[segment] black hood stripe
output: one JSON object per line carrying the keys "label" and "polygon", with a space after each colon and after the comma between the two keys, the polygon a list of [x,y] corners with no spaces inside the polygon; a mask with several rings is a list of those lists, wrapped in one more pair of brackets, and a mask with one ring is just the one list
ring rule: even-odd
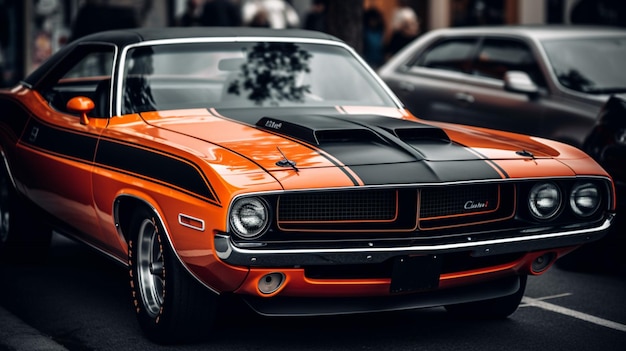
{"label": "black hood stripe", "polygon": [[163,185],[209,202],[219,205],[219,198],[198,165],[185,159],[157,150],[138,145],[105,138],[101,139],[89,134],[53,127],[32,118],[28,123],[21,144],[60,157],[127,174]]}
{"label": "black hood stripe", "polygon": [[311,147],[336,165],[344,165],[352,171],[360,181],[354,185],[410,184],[414,183],[494,179],[501,179],[507,177],[506,172],[484,156],[467,147],[451,141],[442,129],[431,125],[408,120],[372,115],[346,115],[324,111],[324,113],[304,115],[301,111],[284,109],[273,116],[259,117],[259,111],[229,110],[226,118],[212,109],[214,115],[255,127]]}
{"label": "black hood stripe", "polygon": [[487,156],[472,148],[461,144],[458,144],[464,147],[470,152],[476,155],[482,159],[486,162],[492,167],[500,174],[501,178],[505,179],[510,178],[509,174],[499,165],[495,162],[487,157]]}
{"label": "black hood stripe", "polygon": [[[344,173],[353,185],[357,186],[364,185],[364,184],[352,170],[348,168],[337,159],[328,153],[318,147],[316,147],[309,143],[300,139],[287,135],[283,134],[271,129],[263,129],[264,131],[292,141],[301,145],[317,153],[339,169],[343,173]],[[254,123],[250,123],[245,120],[236,119],[225,116],[221,114],[214,108],[209,108],[208,111],[214,116],[231,122],[240,124],[257,129],[262,129],[257,127]]]}

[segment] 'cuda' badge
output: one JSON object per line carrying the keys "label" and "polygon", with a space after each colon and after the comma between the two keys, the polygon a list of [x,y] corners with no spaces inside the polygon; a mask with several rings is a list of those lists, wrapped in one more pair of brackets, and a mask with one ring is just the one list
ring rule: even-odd
{"label": "'cuda' badge", "polygon": [[464,205],[464,209],[467,210],[472,210],[486,208],[488,207],[488,201],[483,202],[479,202],[473,201],[469,200],[471,201],[467,201]]}

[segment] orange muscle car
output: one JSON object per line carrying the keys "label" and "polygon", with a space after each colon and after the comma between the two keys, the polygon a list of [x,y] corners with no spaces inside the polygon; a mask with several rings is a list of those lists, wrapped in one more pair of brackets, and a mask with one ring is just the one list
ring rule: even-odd
{"label": "orange muscle car", "polygon": [[20,84],[0,94],[0,153],[2,157],[0,184],[0,255],[24,258],[44,254],[52,228],[85,243],[129,268],[130,291],[142,331],[156,342],[187,341],[207,334],[225,297],[243,299],[253,310],[265,315],[312,315],[369,312],[440,306],[457,315],[504,318],[515,311],[523,295],[528,275],[543,274],[559,257],[606,234],[615,215],[614,185],[607,173],[583,152],[555,141],[492,130],[419,120],[408,112],[375,73],[346,44],[331,36],[315,32],[250,29],[171,28],[111,31],[92,35],[67,45]]}

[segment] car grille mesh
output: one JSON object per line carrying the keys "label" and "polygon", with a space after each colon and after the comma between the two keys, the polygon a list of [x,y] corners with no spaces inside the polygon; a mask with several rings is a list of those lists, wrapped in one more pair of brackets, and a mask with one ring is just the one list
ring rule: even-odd
{"label": "car grille mesh", "polygon": [[484,185],[464,186],[453,186],[449,187],[425,189],[421,191],[420,200],[420,218],[424,219],[436,217],[440,217],[462,215],[469,215],[480,212],[490,211],[498,207],[498,193],[499,187],[496,185],[482,184]]}
{"label": "car grille mesh", "polygon": [[277,202],[277,226],[282,231],[345,232],[409,232],[483,224],[510,218],[514,213],[516,200],[515,187],[511,184],[470,184],[417,188],[352,190],[285,194],[279,196]]}
{"label": "car grille mesh", "polygon": [[382,190],[372,190],[370,191],[331,192],[304,194],[281,196],[278,204],[279,221],[283,222],[354,221],[372,220],[379,221],[392,220],[396,217],[397,199],[396,191]]}

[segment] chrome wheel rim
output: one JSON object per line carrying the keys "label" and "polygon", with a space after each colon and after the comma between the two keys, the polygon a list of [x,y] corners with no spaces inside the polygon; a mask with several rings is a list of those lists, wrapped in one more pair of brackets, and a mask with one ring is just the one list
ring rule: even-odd
{"label": "chrome wheel rim", "polygon": [[144,219],[139,228],[137,257],[138,279],[140,293],[147,312],[153,318],[159,315],[164,297],[165,273],[163,252],[157,228],[151,219]]}
{"label": "chrome wheel rim", "polygon": [[0,177],[0,243],[4,243],[8,240],[10,228],[10,204],[9,191],[6,178],[4,177]]}

